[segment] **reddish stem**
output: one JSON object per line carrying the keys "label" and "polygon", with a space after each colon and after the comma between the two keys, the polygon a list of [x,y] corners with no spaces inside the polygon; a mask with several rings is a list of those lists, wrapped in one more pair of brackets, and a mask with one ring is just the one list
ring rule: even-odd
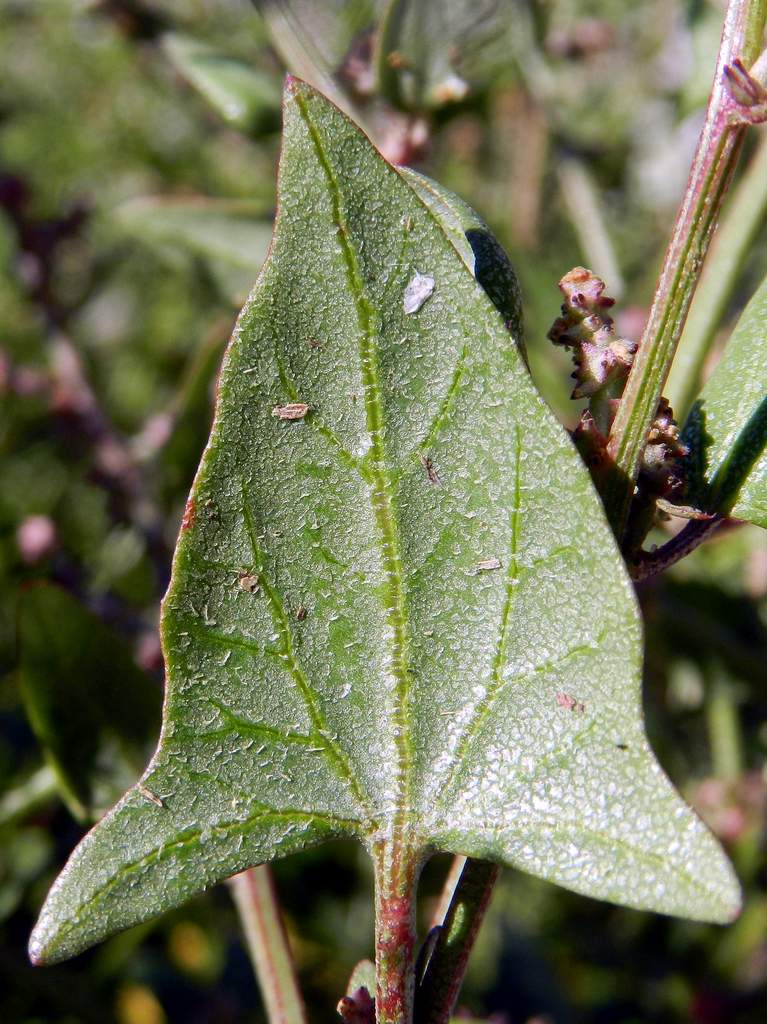
{"label": "reddish stem", "polygon": [[412,1024],[414,991],[415,909],[415,893],[422,860],[403,842],[380,841],[374,848],[375,882],[376,950],[376,1024]]}

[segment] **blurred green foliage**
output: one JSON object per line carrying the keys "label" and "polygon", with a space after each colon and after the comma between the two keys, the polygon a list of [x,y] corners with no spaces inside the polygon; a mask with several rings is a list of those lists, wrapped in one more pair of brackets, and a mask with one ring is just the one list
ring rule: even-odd
{"label": "blurred green foliage", "polygon": [[[377,93],[369,28],[390,3],[211,0],[4,0],[0,5],[0,395],[0,1020],[17,1023],[264,1021],[229,896],[219,889],[62,967],[35,971],[26,963],[25,940],[45,891],[82,831],[59,798],[21,701],[18,617],[19,590],[34,580],[54,581],[121,638],[159,691],[162,670],[155,620],[188,487],[207,434],[218,359],[243,295],[263,259],[273,204],[278,141],[274,104],[285,62],[353,110],[388,155],[411,163],[466,198],[505,243],[521,277],[531,369],[546,398],[567,423],[574,423],[566,360],[544,340],[560,303],[555,282],[576,263],[599,266],[607,238],[621,332],[637,337],[691,154],[713,67],[722,14],[717,0],[507,0],[483,60],[447,53],[448,67],[467,87],[452,84],[438,104],[411,91],[397,111]],[[767,878],[764,867],[766,791],[767,535],[752,527],[726,533],[640,592],[648,629],[645,705],[653,745],[673,778],[728,846],[747,892],[744,914],[729,930],[693,925],[601,905],[514,873],[505,875],[480,938],[462,1001],[472,1011],[516,1024],[537,1017],[559,1022],[759,1022],[767,996]],[[312,1016],[327,1020],[355,962],[371,953],[370,879],[364,860],[351,846],[337,844],[276,864],[276,875]],[[718,342],[767,269],[767,235],[763,229],[750,250]],[[424,927],[447,865],[441,857],[427,867],[422,884]],[[586,210],[561,171],[574,163],[593,201]],[[222,90],[240,88],[250,103],[228,117]],[[199,85],[204,72],[218,74],[217,90]],[[445,57],[431,50],[429,68],[442,68]],[[197,79],[181,58],[194,56]]]}

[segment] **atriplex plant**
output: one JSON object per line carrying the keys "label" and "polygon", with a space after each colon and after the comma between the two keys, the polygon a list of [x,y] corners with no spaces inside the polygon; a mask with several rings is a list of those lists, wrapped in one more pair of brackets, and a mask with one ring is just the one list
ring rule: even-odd
{"label": "atriplex plant", "polygon": [[[767,284],[746,311],[722,363],[695,404],[679,446],[660,397],[745,125],[765,117],[764,58],[757,61],[767,2],[730,0],[707,122],[638,354],[614,338],[600,283],[585,271],[563,280],[567,306],[554,336],[577,350],[580,393],[591,399],[579,444],[590,459],[609,517],[578,453],[533,388],[521,350],[519,299],[512,271],[485,225],[457,199],[422,177],[390,166],[355,125],[317,91],[293,78],[286,83],[278,213],[271,253],[236,328],[222,371],[214,426],[184,516],[162,622],[167,681],[161,744],[144,776],[80,844],[47,899],[29,947],[35,963],[59,961],[240,871],[334,837],[359,838],[374,861],[376,914],[375,1009],[364,969],[339,1008],[347,1020],[429,1024],[447,1021],[500,862],[597,898],[694,919],[727,922],[739,912],[739,888],[722,850],[666,780],[645,739],[640,706],[641,627],[621,548],[636,576],[663,567],[731,515],[767,526],[767,466],[764,404]],[[273,1021],[304,1020],[268,874],[261,868],[234,879]],[[421,865],[437,849],[469,857],[416,971],[415,890]],[[669,551],[639,552],[659,498],[667,511],[681,494],[675,465],[688,459],[683,514],[694,518]]]}

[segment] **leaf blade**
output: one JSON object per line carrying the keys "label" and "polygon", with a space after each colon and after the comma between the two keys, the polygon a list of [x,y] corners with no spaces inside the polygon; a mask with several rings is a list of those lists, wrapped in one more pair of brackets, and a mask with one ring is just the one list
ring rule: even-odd
{"label": "leaf blade", "polygon": [[[649,780],[644,790],[684,826],[661,856],[713,874],[719,886],[707,909],[710,918],[732,914],[738,888],[718,847],[661,774],[643,737],[639,696],[640,629],[634,597],[586,469],[535,390],[504,320],[464,263],[435,211],[381,158],[355,126],[310,87],[291,79],[287,88],[279,212],[271,254],[237,327],[222,371],[214,429],[198,473],[174,560],[173,581],[163,609],[163,637],[169,673],[162,744],[144,783],[166,806],[159,808],[134,790],[74,858],[43,913],[35,938],[37,958],[60,957],[123,925],[251,864],[341,834],[425,850],[437,844],[491,849],[499,818],[514,810],[540,738],[567,746],[601,731],[612,745],[610,771],[593,770],[592,788],[612,784],[597,808],[609,836],[637,826],[643,810],[632,797],[631,775],[638,764]],[[650,857],[642,880],[620,877],[622,902],[676,912],[685,902],[665,892]],[[98,925],[93,893],[125,862],[130,843],[142,877],[108,892],[120,901],[107,925]],[[170,848],[171,872],[154,866],[157,829],[167,843],[194,828],[182,859]],[[563,819],[587,810],[591,793],[575,787],[548,806]],[[402,298],[418,273],[434,279],[434,290],[410,313]],[[534,870],[572,886],[574,880],[539,860]],[[201,845],[199,823],[227,833]],[[274,414],[289,403],[307,408],[299,419]],[[612,861],[612,849],[599,847],[585,863]],[[621,766],[625,739],[635,744],[630,764]],[[505,846],[492,854],[520,864]],[[597,878],[592,894],[614,892]],[[282,815],[272,832],[264,815]],[[612,735],[623,717],[628,735]],[[224,814],[233,796],[238,814]]]}
{"label": "leaf blade", "polygon": [[767,365],[767,280],[764,280],[741,316],[718,364],[692,408],[682,434],[683,441],[690,446],[696,477],[693,484],[697,503],[703,508],[742,519],[767,529]]}

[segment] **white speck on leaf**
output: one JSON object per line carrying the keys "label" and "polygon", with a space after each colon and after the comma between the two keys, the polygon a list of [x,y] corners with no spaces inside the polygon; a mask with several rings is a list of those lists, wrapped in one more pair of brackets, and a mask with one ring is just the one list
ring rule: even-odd
{"label": "white speck on leaf", "polygon": [[412,314],[418,312],[433,292],[435,287],[435,281],[433,277],[416,272],[415,276],[406,287],[403,300],[403,306],[405,314]]}
{"label": "white speck on leaf", "polygon": [[502,562],[496,557],[492,557],[478,562],[474,570],[475,574],[482,572],[498,570],[502,567]]}

